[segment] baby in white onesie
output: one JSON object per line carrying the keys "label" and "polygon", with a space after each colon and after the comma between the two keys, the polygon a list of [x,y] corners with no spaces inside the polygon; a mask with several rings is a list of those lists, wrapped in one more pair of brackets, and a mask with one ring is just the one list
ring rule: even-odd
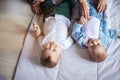
{"label": "baby in white onesie", "polygon": [[54,67],[58,62],[61,56],[61,49],[66,49],[70,47],[73,43],[73,41],[71,37],[69,36],[68,35],[68,28],[70,24],[70,20],[62,15],[56,14],[55,17],[52,17],[52,16],[45,19],[45,21],[43,35],[38,25],[34,23],[33,26],[33,27],[35,31],[35,37],[37,38],[42,50],[41,59],[41,63],[46,66],[49,67]]}
{"label": "baby in white onesie", "polygon": [[71,46],[73,42],[72,38],[68,35],[68,27],[70,26],[71,14],[72,8],[74,5],[74,0],[36,0],[38,1],[33,4],[33,10],[36,12],[42,11],[42,13],[44,16],[45,22],[43,27],[44,29],[43,34],[42,34],[40,29],[38,25],[36,24],[33,25],[34,31],[35,29],[35,34],[36,38],[37,38],[42,50],[41,59],[41,63],[45,66],[50,67],[54,67],[58,62],[61,56],[61,51],[62,49],[66,49],[70,47]]}

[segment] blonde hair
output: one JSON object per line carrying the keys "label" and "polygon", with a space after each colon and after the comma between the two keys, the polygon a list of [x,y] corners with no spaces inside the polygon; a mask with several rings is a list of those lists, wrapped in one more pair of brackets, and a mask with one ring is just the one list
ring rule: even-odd
{"label": "blonde hair", "polygon": [[93,54],[91,56],[92,60],[96,62],[100,62],[105,60],[107,56],[107,54],[106,50],[102,50],[100,51],[99,49],[95,49],[93,52]]}
{"label": "blonde hair", "polygon": [[52,68],[56,66],[57,64],[57,62],[54,62],[52,61],[50,56],[44,57],[43,58],[44,50],[42,50],[41,58],[41,62],[44,66]]}

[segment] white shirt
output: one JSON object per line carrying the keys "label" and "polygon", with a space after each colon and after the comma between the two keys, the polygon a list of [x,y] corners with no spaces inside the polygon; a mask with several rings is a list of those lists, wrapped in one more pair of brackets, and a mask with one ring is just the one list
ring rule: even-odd
{"label": "white shirt", "polygon": [[83,44],[87,46],[88,39],[91,38],[98,39],[99,37],[100,24],[100,20],[95,17],[90,16],[90,18],[87,23],[83,26],[83,30],[86,36],[84,37],[86,37],[83,42]]}
{"label": "white shirt", "polygon": [[38,39],[39,43],[41,46],[42,49],[43,47],[43,45],[45,45],[49,42],[56,42],[62,49],[66,49],[70,47],[71,46],[73,42],[72,38],[68,36],[68,28],[70,25],[70,20],[62,15],[56,14],[55,17],[52,17],[52,16],[45,19],[44,30],[44,36],[43,37],[39,37]]}

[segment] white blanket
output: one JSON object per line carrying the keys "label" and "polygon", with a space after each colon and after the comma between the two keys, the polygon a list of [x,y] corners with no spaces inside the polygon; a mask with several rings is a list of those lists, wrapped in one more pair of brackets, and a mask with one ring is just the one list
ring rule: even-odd
{"label": "white blanket", "polygon": [[[18,63],[16,72],[14,80],[120,80],[120,39],[113,40],[110,46],[107,51],[108,55],[106,60],[100,63],[92,62],[89,57],[88,52],[87,50],[80,47],[75,43],[74,42],[73,46],[68,49],[63,51],[62,53],[62,57],[60,61],[56,67],[54,68],[49,68],[45,67],[41,64],[40,63],[40,55],[41,51],[37,42],[34,37],[32,33],[33,33],[32,25],[30,25],[29,31],[28,31],[24,45],[20,58]],[[114,28],[118,30],[120,30],[120,9],[119,11],[120,5],[120,0],[109,0],[108,3],[108,10],[107,12],[109,28]],[[35,15],[33,19],[33,21],[38,21],[40,25],[41,23],[42,25],[42,21],[38,19],[40,18],[39,17]]]}

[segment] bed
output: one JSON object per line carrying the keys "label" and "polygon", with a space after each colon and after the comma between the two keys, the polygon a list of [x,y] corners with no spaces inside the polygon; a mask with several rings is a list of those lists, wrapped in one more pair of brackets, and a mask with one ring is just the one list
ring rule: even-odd
{"label": "bed", "polygon": [[[33,22],[37,22],[42,26],[43,24],[42,19],[43,18],[36,15],[33,18],[27,34],[24,44],[23,49],[20,56],[15,74],[14,80],[120,80],[120,39],[113,39],[107,51],[107,57],[105,61],[98,63],[94,62],[93,63],[89,57],[88,52],[85,48],[83,48],[79,47],[75,42],[69,49],[62,51],[62,57],[57,66],[53,68],[49,68],[45,67],[41,64],[40,63],[40,58],[41,50],[38,44],[36,39],[34,38],[32,24]],[[108,27],[108,29],[111,28],[115,29],[120,30],[120,10],[119,12],[120,4],[120,0],[108,0],[108,8],[106,12]]]}

